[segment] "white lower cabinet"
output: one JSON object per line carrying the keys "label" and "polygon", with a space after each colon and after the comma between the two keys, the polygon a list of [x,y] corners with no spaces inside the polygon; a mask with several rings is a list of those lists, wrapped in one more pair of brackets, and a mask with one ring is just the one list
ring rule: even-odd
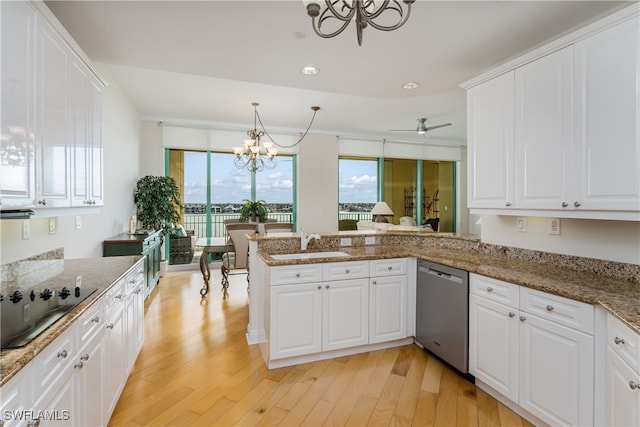
{"label": "white lower cabinet", "polygon": [[[269,360],[276,360],[380,343],[407,338],[407,290],[406,259],[373,261],[352,261],[318,264],[305,264],[270,268],[269,327]],[[370,277],[371,272],[383,269],[379,277]],[[384,265],[374,264],[385,261]]]}
{"label": "white lower cabinet", "polygon": [[322,340],[321,336],[322,330],[322,286],[321,282],[292,285],[272,286],[271,291],[270,354],[272,359],[284,358],[319,352],[322,348]]}
{"label": "white lower cabinet", "polygon": [[609,314],[607,320],[606,377],[605,391],[606,395],[605,403],[606,426],[640,426],[640,335],[634,332],[611,314]]}
{"label": "white lower cabinet", "polygon": [[95,427],[107,424],[141,347],[144,310],[142,299],[143,271],[142,258],[126,276],[111,287],[106,294],[96,301],[66,330],[54,340],[1,389],[0,407],[2,411],[0,426],[22,425]]}
{"label": "white lower cabinet", "polygon": [[374,277],[370,279],[370,296],[369,313],[371,324],[369,338],[369,343],[376,343],[406,338],[406,324],[407,316],[406,311],[407,276],[392,276],[386,277],[382,277]]}
{"label": "white lower cabinet", "polygon": [[470,356],[469,365],[470,371],[481,383],[486,385],[541,420],[552,425],[592,425],[594,401],[594,308],[590,305],[477,275],[470,274]]}

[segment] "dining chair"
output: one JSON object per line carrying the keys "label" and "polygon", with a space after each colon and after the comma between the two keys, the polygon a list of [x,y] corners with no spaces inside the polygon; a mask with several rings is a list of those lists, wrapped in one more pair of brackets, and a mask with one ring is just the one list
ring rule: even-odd
{"label": "dining chair", "polygon": [[[257,227],[257,223],[231,223],[226,225],[226,232],[233,245],[233,250],[229,250],[223,254],[222,259],[221,271],[222,275],[222,290],[225,297],[228,295],[228,288],[229,284],[228,277],[230,270],[248,270],[248,240],[247,235],[256,233]],[[247,271],[247,282],[249,282],[249,276]]]}

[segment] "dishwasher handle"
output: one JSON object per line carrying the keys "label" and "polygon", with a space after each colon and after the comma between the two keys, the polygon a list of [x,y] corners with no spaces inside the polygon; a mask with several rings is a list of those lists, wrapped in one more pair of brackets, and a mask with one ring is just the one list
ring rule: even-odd
{"label": "dishwasher handle", "polygon": [[419,266],[419,272],[429,274],[440,278],[446,280],[451,281],[457,283],[463,283],[463,278],[461,277],[455,276],[451,274],[423,266]]}

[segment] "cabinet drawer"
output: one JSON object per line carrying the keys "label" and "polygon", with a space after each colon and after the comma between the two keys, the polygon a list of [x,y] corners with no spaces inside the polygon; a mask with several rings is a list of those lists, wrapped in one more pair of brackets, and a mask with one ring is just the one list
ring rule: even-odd
{"label": "cabinet drawer", "polygon": [[299,264],[301,265],[283,266],[271,268],[271,285],[273,286],[287,284],[292,284],[314,282],[318,282],[322,281],[322,265],[318,264]]}
{"label": "cabinet drawer", "polygon": [[617,354],[637,372],[640,372],[640,335],[635,332],[612,314],[608,314],[607,319],[607,342],[613,351]]}
{"label": "cabinet drawer", "polygon": [[370,262],[370,277],[382,276],[399,275],[407,273],[407,258],[398,258],[396,259],[387,259],[375,260]]}
{"label": "cabinet drawer", "polygon": [[472,273],[469,274],[469,293],[480,296],[485,298],[511,307],[518,308],[519,306],[519,286],[514,284]]}
{"label": "cabinet drawer", "polygon": [[125,284],[124,279],[121,279],[109,289],[105,295],[104,299],[105,315],[109,315],[111,312],[122,308],[125,294]]}
{"label": "cabinet drawer", "polygon": [[104,323],[104,314],[103,309],[104,303],[104,299],[100,298],[84,312],[77,323],[79,343],[79,347],[83,346],[88,341],[89,341],[98,329],[100,324]]}
{"label": "cabinet drawer", "polygon": [[327,263],[323,265],[323,280],[325,281],[349,279],[364,278],[369,276],[369,261],[348,261],[344,262]]}
{"label": "cabinet drawer", "polygon": [[520,310],[577,330],[593,335],[594,331],[595,314],[593,305],[588,304],[555,295],[550,294],[532,289],[521,287],[520,292]]}

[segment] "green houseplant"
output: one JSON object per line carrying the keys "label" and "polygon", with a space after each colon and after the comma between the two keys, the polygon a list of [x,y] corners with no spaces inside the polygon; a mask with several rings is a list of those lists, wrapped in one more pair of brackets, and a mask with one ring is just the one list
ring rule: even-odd
{"label": "green houseplant", "polygon": [[174,225],[180,222],[183,209],[183,205],[181,201],[181,193],[173,177],[148,175],[138,180],[134,194],[134,199],[137,209],[137,218],[144,229],[163,230],[163,234],[171,235],[176,233],[176,229]]}
{"label": "green houseplant", "polygon": [[240,219],[242,222],[253,221],[257,221],[263,223],[266,221],[267,214],[266,203],[265,201],[261,200],[256,201],[244,200],[244,203],[241,208],[240,213]]}

